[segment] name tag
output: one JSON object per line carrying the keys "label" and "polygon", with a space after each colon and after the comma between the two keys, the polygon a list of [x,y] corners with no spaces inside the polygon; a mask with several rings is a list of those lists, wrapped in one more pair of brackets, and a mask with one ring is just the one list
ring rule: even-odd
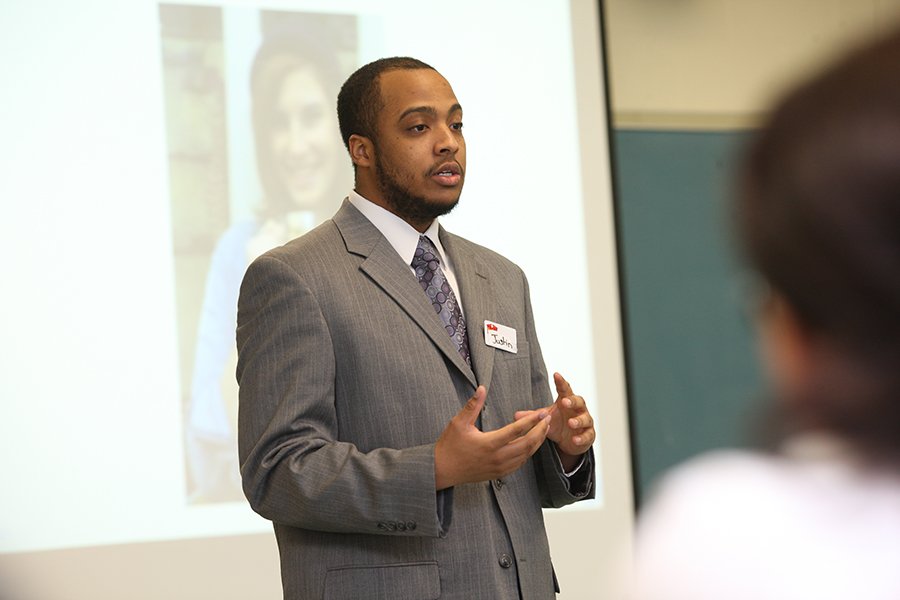
{"label": "name tag", "polygon": [[513,328],[486,320],[484,322],[484,329],[485,345],[512,353],[517,353],[516,330]]}

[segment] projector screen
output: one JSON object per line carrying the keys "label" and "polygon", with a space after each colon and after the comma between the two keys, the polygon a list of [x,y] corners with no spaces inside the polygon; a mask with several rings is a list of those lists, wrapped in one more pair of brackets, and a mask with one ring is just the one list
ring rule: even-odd
{"label": "projector screen", "polygon": [[0,197],[5,208],[0,237],[4,259],[3,324],[8,342],[0,368],[0,435],[4,483],[0,501],[0,597],[17,599],[182,598],[279,598],[280,586],[272,525],[252,512],[240,493],[235,436],[234,325],[238,284],[250,259],[328,219],[352,185],[350,162],[341,144],[333,111],[336,90],[354,68],[382,56],[411,55],[430,63],[447,78],[464,108],[468,170],[460,206],[441,221],[447,229],[498,251],[524,268],[531,286],[537,328],[549,371],[560,371],[587,400],[597,423],[598,499],[545,514],[563,599],[596,597],[613,576],[613,558],[630,535],[632,503],[602,56],[596,2],[574,0],[460,0],[451,5],[405,1],[324,0],[162,3],[139,0],[38,0],[0,5],[0,73],[3,83]]}

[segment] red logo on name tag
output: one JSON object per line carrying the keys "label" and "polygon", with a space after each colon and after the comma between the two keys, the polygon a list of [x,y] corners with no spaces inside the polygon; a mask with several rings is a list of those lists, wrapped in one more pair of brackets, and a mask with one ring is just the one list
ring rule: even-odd
{"label": "red logo on name tag", "polygon": [[491,323],[487,323],[486,326],[488,330],[493,331],[497,331],[497,326]]}

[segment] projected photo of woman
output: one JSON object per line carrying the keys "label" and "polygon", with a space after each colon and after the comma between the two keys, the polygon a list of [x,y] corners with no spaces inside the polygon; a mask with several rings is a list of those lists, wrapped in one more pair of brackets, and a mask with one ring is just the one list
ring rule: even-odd
{"label": "projected photo of woman", "polygon": [[[191,365],[185,415],[185,448],[188,500],[191,504],[242,500],[236,445],[237,386],[234,379],[236,308],[240,283],[247,266],[258,255],[307,232],[332,215],[352,183],[352,173],[338,133],[334,103],[339,85],[347,70],[337,49],[294,30],[265,34],[253,60],[249,80],[252,134],[260,197],[252,201],[233,197],[239,191],[229,188],[227,228],[218,236],[208,262],[203,290],[192,291],[199,312],[192,361],[183,356],[182,365]],[[179,290],[180,313],[185,313],[192,292]],[[249,206],[249,218],[235,218],[234,207]],[[229,165],[229,169],[253,169],[255,165]],[[190,284],[184,276],[177,286],[186,290]],[[186,324],[181,322],[182,335],[186,335]]]}
{"label": "projected photo of woman", "polygon": [[340,200],[346,193],[346,177],[347,159],[339,139],[335,140],[337,125],[334,103],[340,72],[331,57],[304,46],[296,40],[283,38],[268,41],[257,54],[252,73],[253,125],[258,171],[264,194],[259,213],[258,228],[248,241],[248,262],[266,250],[304,233],[323,220],[331,216]]}

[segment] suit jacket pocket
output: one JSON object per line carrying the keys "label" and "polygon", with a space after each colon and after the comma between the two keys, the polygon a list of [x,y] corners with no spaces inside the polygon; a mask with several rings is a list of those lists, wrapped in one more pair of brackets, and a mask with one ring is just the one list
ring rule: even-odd
{"label": "suit jacket pocket", "polygon": [[440,576],[437,562],[426,562],[404,563],[377,565],[349,566],[329,569],[326,574],[324,600],[358,600],[362,598],[369,600],[437,600],[440,596]]}

